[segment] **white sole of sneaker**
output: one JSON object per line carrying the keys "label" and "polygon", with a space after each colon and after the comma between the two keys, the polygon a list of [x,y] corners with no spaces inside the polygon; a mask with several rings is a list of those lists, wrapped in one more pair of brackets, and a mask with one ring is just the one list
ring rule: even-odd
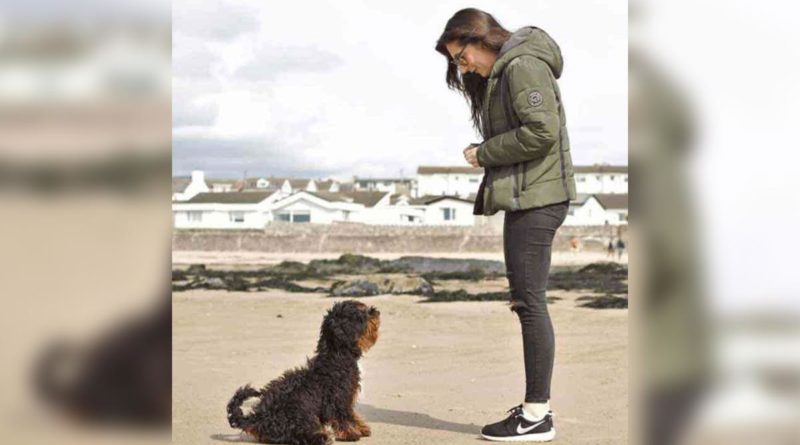
{"label": "white sole of sneaker", "polygon": [[507,442],[545,442],[552,441],[555,437],[556,432],[553,427],[551,430],[545,433],[530,434],[524,435],[505,437],[497,437],[481,434],[482,438],[490,441]]}

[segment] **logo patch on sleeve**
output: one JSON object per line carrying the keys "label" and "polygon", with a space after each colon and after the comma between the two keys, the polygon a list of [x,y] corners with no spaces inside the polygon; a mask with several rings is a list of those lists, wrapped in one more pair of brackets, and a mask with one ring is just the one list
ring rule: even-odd
{"label": "logo patch on sleeve", "polygon": [[529,94],[527,99],[529,104],[530,105],[534,107],[539,107],[543,102],[543,97],[541,93],[537,91],[534,91]]}

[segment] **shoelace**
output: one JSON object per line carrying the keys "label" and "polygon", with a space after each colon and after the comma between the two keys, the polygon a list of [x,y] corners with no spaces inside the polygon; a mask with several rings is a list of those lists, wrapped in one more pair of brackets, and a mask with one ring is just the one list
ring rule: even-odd
{"label": "shoelace", "polygon": [[511,415],[506,418],[504,422],[506,424],[516,418],[523,415],[523,413],[522,409],[523,405],[519,404],[519,405],[515,406],[508,410],[507,409],[507,413],[511,413]]}
{"label": "shoelace", "polygon": [[515,415],[515,416],[520,415],[522,414],[522,410],[523,406],[524,405],[520,404],[516,406],[515,406],[508,410],[507,409],[507,413],[511,413]]}

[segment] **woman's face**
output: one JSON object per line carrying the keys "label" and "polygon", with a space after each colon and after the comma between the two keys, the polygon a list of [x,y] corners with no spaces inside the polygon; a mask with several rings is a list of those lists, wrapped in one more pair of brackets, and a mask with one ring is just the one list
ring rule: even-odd
{"label": "woman's face", "polygon": [[462,75],[468,73],[476,73],[483,77],[488,77],[493,65],[496,60],[496,54],[483,48],[479,45],[472,43],[464,45],[457,41],[453,41],[446,44],[446,48],[454,62],[451,63],[457,64],[459,70]]}

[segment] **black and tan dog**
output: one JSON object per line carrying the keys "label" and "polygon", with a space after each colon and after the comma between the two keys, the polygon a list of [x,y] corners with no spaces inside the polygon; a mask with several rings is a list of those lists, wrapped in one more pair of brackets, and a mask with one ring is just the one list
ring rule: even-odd
{"label": "black and tan dog", "polygon": [[[324,317],[315,356],[308,360],[307,366],[290,370],[258,391],[248,385],[238,390],[227,405],[228,421],[232,427],[241,429],[255,437],[259,442],[272,443],[322,445],[331,443],[331,437],[326,427],[331,427],[337,440],[355,441],[372,433],[365,422],[353,409],[360,386],[360,374],[357,362],[377,341],[380,322],[380,311],[357,301],[349,300],[335,304]],[[255,397],[260,399],[250,414],[244,416],[241,406],[245,400]]]}

